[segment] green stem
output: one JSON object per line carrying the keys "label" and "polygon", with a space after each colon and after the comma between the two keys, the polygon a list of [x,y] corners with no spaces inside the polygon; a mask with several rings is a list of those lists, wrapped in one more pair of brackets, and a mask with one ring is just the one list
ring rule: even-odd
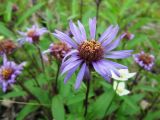
{"label": "green stem", "polygon": [[37,68],[38,68],[37,64],[30,54],[28,52],[25,46],[23,44],[22,48],[25,53],[26,53],[27,57],[31,60],[33,65]]}
{"label": "green stem", "polygon": [[118,86],[119,82],[118,82],[113,96],[106,110],[104,116],[104,120],[105,118],[105,114],[106,116],[112,104],[115,97],[116,97],[116,93]]}
{"label": "green stem", "polygon": [[100,5],[102,1],[103,0],[95,0],[96,2],[96,18],[97,22],[96,26],[97,28],[99,17],[99,11]]}
{"label": "green stem", "polygon": [[36,77],[31,71],[27,70],[28,72],[32,77],[35,81],[37,86],[40,87],[40,85]]}
{"label": "green stem", "polygon": [[139,69],[137,73],[133,82],[131,86],[132,86],[133,89],[133,86],[137,85],[137,82],[139,77],[142,70],[142,68],[139,68]]}
{"label": "green stem", "polygon": [[89,75],[87,79],[86,78],[87,82],[87,89],[84,103],[85,108],[84,117],[88,116],[87,115],[88,109],[88,101],[89,93],[90,85],[91,77],[91,73],[89,71]]}
{"label": "green stem", "polygon": [[57,94],[58,90],[58,79],[60,70],[60,66],[61,64],[62,63],[58,62],[58,66],[56,75],[55,82],[55,91]]}
{"label": "green stem", "polygon": [[42,66],[43,71],[45,74],[45,68],[43,59],[40,47],[37,45],[35,45],[38,51],[40,58]]}
{"label": "green stem", "polygon": [[80,20],[82,20],[83,12],[83,0],[80,0]]}

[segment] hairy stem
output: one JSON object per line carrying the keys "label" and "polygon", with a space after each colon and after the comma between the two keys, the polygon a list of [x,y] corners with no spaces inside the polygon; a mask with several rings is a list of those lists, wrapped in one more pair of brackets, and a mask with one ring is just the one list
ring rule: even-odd
{"label": "hairy stem", "polygon": [[40,85],[36,77],[32,72],[33,71],[27,70],[28,72],[32,77],[34,79],[37,86],[40,87]]}
{"label": "hairy stem", "polygon": [[80,20],[82,20],[83,12],[83,0],[80,0]]}
{"label": "hairy stem", "polygon": [[37,45],[35,45],[38,51],[40,58],[42,66],[43,72],[45,72],[45,68],[43,58],[41,50],[39,46]]}
{"label": "hairy stem", "polygon": [[133,86],[137,85],[137,82],[139,77],[142,70],[142,68],[139,68],[138,72],[137,73],[133,82],[131,86],[133,89]]}
{"label": "hairy stem", "polygon": [[102,1],[103,0],[95,0],[96,4],[96,17],[97,23],[98,25],[99,15],[99,11],[100,5]]}
{"label": "hairy stem", "polygon": [[24,45],[23,44],[22,48],[25,53],[26,53],[27,57],[31,60],[33,65],[38,68],[37,64],[35,60],[33,58],[28,52],[28,51]]}
{"label": "hairy stem", "polygon": [[62,63],[58,62],[58,66],[56,75],[55,82],[55,91],[57,94],[58,90],[58,80],[60,69],[60,64]]}
{"label": "hairy stem", "polygon": [[84,117],[86,117],[88,110],[88,101],[89,93],[90,85],[91,77],[91,73],[89,73],[89,77],[87,79],[87,89],[84,103],[85,110],[84,115]]}
{"label": "hairy stem", "polygon": [[116,97],[116,93],[118,86],[119,82],[118,82],[113,96],[107,108],[106,109],[104,116],[103,120],[104,118],[105,120],[105,114],[106,116],[112,104],[115,97]]}

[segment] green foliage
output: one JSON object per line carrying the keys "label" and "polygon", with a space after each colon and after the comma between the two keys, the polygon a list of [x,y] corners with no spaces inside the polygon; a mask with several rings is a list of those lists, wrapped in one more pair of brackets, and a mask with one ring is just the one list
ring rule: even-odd
{"label": "green foliage", "polygon": [[61,97],[57,95],[58,96],[54,96],[52,100],[52,113],[53,117],[57,120],[65,120],[65,113],[62,99]]}
{"label": "green foliage", "polygon": [[[28,117],[26,116],[38,109],[39,106],[30,105],[30,103],[29,101],[28,104],[24,106],[22,110],[21,110],[16,118],[16,120],[22,120],[26,118],[24,117]],[[34,102],[32,101],[30,102],[32,103]]]}
{"label": "green foliage", "polygon": [[[160,32],[160,1],[146,0],[101,0],[99,8],[99,13],[97,13],[97,7],[95,1],[99,0],[22,0],[3,0],[0,4],[0,38],[2,35],[6,39],[10,39],[15,41],[16,43],[20,36],[17,31],[24,31],[35,23],[42,27],[46,27],[49,32],[42,36],[39,45],[42,52],[48,48],[50,44],[58,41],[52,34],[56,28],[57,29],[66,32],[69,28],[69,20],[73,20],[74,22],[81,18],[81,8],[82,10],[82,22],[86,28],[87,36],[89,36],[88,19],[94,17],[98,14],[97,29],[96,39],[100,36],[110,24],[114,25],[118,24],[120,28],[118,35],[127,31],[134,34],[136,36],[131,40],[123,39],[117,50],[127,49],[125,50],[132,49],[136,53],[144,51],[155,56],[155,65],[152,71],[150,72],[142,70],[140,73],[137,85],[132,84],[135,78],[135,76],[127,81],[127,88],[132,92],[126,96],[118,96],[113,89],[112,83],[108,83],[104,80],[95,72],[92,73],[91,87],[90,88],[88,106],[88,112],[86,117],[84,117],[84,102],[87,88],[85,80],[82,83],[80,89],[75,90],[74,87],[77,75],[77,70],[75,73],[65,85],[64,83],[64,76],[59,75],[57,85],[56,87],[56,77],[58,65],[54,57],[49,62],[45,62],[45,72],[43,72],[40,57],[36,48],[35,45],[25,43],[23,49],[19,45],[12,56],[8,56],[9,59],[14,61],[18,64],[23,61],[27,61],[27,65],[24,70],[22,75],[16,79],[19,81],[30,91],[32,95],[27,92],[16,82],[14,86],[11,86],[6,93],[0,92],[0,96],[2,103],[0,106],[0,117],[6,112],[3,108],[3,102],[7,99],[14,102],[11,107],[18,107],[15,111],[16,115],[15,119],[17,120],[30,119],[30,116],[35,113],[37,118],[31,118],[36,120],[48,119],[48,116],[56,120],[98,120],[105,119],[126,120],[130,119],[133,120],[142,118],[145,120],[156,120],[160,119],[159,102],[158,104],[159,96],[155,102],[154,99],[160,90],[160,80],[159,82],[160,74],[160,44],[159,34]],[[116,60],[121,64],[127,65],[130,72],[138,72],[139,68],[135,63],[132,57],[128,58],[130,59]],[[18,7],[17,11],[13,11],[13,4]],[[147,102],[146,106],[142,104],[143,101]],[[83,1],[83,7],[79,4]],[[24,101],[25,105],[19,103]],[[0,63],[2,63],[1,56],[0,58]],[[108,107],[109,107],[107,113],[105,113]],[[54,90],[57,87],[58,91]],[[153,102],[154,104],[150,109]]]}

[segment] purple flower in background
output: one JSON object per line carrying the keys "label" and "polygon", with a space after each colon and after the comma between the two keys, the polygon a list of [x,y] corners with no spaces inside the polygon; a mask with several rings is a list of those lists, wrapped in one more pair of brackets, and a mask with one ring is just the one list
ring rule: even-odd
{"label": "purple flower in background", "polygon": [[65,43],[64,42],[60,42],[58,43],[54,43],[50,44],[50,45],[49,49],[43,52],[43,54],[48,53],[50,53],[50,55],[54,56],[56,59],[62,61],[62,60],[66,54],[70,51],[71,47]]}
{"label": "purple flower in background", "polygon": [[[55,31],[54,36],[60,40],[65,42],[69,44],[73,48],[64,58],[62,62],[61,70],[61,74],[67,73],[66,78],[65,76],[64,82],[66,83],[68,80],[76,70],[80,67],[80,70],[77,76],[76,82],[75,85],[75,89],[79,88],[84,76],[88,75],[89,70],[90,68],[94,68],[101,76],[107,80],[110,80],[111,75],[111,71],[115,73],[115,74],[119,76],[119,73],[117,69],[124,69],[128,67],[122,65],[115,62],[110,61],[109,59],[122,59],[131,56],[131,54],[132,50],[131,50],[111,51],[114,49],[118,46],[121,40],[125,35],[125,34],[120,35],[117,39],[116,36],[119,29],[118,25],[116,26],[111,25],[101,36],[97,41],[95,37],[96,35],[96,18],[92,18],[94,19],[89,19],[89,24],[90,36],[91,37],[87,38],[85,29],[83,25],[82,25],[80,21],[78,21],[78,28],[71,20],[69,24],[70,28],[70,29],[73,35],[73,39],[72,39],[67,35],[57,30]],[[106,58],[108,59],[106,61],[105,57]]]}
{"label": "purple flower in background", "polygon": [[135,36],[135,35],[127,31],[124,33],[127,34],[123,37],[127,40],[130,40],[134,38]]}
{"label": "purple flower in background", "polygon": [[18,40],[20,44],[23,44],[25,42],[34,43],[38,43],[39,41],[40,36],[41,36],[47,32],[47,29],[45,28],[38,28],[38,26],[37,25],[33,25],[31,28],[27,28],[27,31],[25,32],[20,32],[19,30],[19,34],[23,37]]}
{"label": "purple flower in background", "polygon": [[18,65],[14,62],[12,61],[8,61],[5,54],[4,56],[3,54],[3,64],[0,68],[0,84],[2,87],[2,89],[5,93],[9,84],[10,85],[11,85],[16,82],[15,80],[18,75],[21,74],[21,70],[22,71],[24,66],[26,63],[24,62]]}
{"label": "purple flower in background", "polygon": [[7,54],[8,55],[14,52],[17,47],[17,46],[12,40],[6,39],[5,40],[1,40],[0,43],[0,56],[4,55],[2,54]]}
{"label": "purple flower in background", "polygon": [[142,51],[141,53],[135,54],[133,56],[135,61],[138,65],[146,70],[150,71],[152,68],[154,64],[154,58],[155,60],[154,56],[149,54],[145,53]]}

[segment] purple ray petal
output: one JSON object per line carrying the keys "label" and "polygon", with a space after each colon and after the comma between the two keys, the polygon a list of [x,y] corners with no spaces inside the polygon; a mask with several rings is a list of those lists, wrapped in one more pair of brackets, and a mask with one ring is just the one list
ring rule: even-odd
{"label": "purple ray petal", "polygon": [[90,37],[91,39],[95,40],[96,30],[96,18],[92,18],[94,19],[89,19],[89,23]]}
{"label": "purple ray petal", "polygon": [[7,59],[6,55],[4,53],[3,56],[3,65],[4,65],[8,62]]}
{"label": "purple ray petal", "polygon": [[82,40],[81,35],[78,29],[75,24],[71,21],[69,23],[71,33],[72,33],[77,43],[79,44],[83,41],[80,40]]}
{"label": "purple ray petal", "polygon": [[18,33],[22,36],[26,36],[26,33],[24,32],[18,31]]}
{"label": "purple ray petal", "polygon": [[53,33],[54,36],[60,40],[62,40],[62,41],[67,43],[74,48],[77,48],[77,44],[67,35],[66,34],[61,32],[57,30],[54,31],[57,33]]}
{"label": "purple ray petal", "polygon": [[62,61],[62,64],[70,55],[74,55],[78,53],[78,50],[71,50],[70,52],[66,54]]}
{"label": "purple ray petal", "polygon": [[125,33],[123,34],[117,38],[117,39],[107,46],[105,47],[105,51],[110,51],[116,48],[119,44],[121,40],[122,38],[123,40],[123,38],[126,34]]}
{"label": "purple ray petal", "polygon": [[82,35],[82,40],[84,40],[82,41],[87,40],[86,33],[85,29],[83,25],[80,21],[78,21],[78,25]]}
{"label": "purple ray petal", "polygon": [[106,38],[102,44],[103,48],[104,47],[111,43],[112,41],[113,40],[114,40],[119,30],[118,24],[117,26],[113,28],[111,32],[108,36],[107,39]]}
{"label": "purple ray petal", "polygon": [[131,52],[134,50],[122,50],[120,51],[116,51],[108,52],[105,56],[105,58],[120,59],[126,58],[130,56],[131,56]]}
{"label": "purple ray petal", "polygon": [[3,92],[6,92],[8,84],[7,82],[2,82],[2,88]]}
{"label": "purple ray petal", "polygon": [[110,25],[101,36],[98,40],[100,43],[103,42],[103,41],[111,32],[113,28],[113,25]]}
{"label": "purple ray petal", "polygon": [[90,72],[88,67],[86,67],[85,73],[85,77],[84,75],[85,79],[90,80],[91,79]]}
{"label": "purple ray petal", "polygon": [[83,63],[83,64],[78,74],[75,85],[75,89],[78,89],[80,86],[84,76],[85,70],[87,66],[86,67],[86,63]]}
{"label": "purple ray petal", "polygon": [[106,73],[105,74],[103,70],[101,70],[101,67],[100,69],[96,62],[92,62],[92,64],[94,68],[96,71],[97,72],[106,80],[109,81],[110,79]]}
{"label": "purple ray petal", "polygon": [[70,70],[67,74],[64,80],[64,84],[65,83],[71,78],[72,74],[76,71],[79,66],[76,66]]}
{"label": "purple ray petal", "polygon": [[64,68],[61,73],[62,76],[65,72],[66,72],[73,68],[73,67],[78,66],[82,63],[82,60],[78,60],[76,61],[75,61],[71,63],[70,63],[64,67]]}
{"label": "purple ray petal", "polygon": [[120,74],[116,68],[111,64],[105,60],[101,60],[102,65],[106,66],[111,70],[109,71],[113,71],[117,76],[120,76]]}
{"label": "purple ray petal", "polygon": [[69,58],[69,59],[62,63],[60,70],[61,72],[63,70],[66,65],[79,59],[79,57],[77,56],[73,56]]}
{"label": "purple ray petal", "polygon": [[109,77],[111,77],[111,74],[110,67],[103,65],[104,64],[100,61],[102,60],[96,62],[99,67],[100,69],[101,67],[102,72]]}
{"label": "purple ray petal", "polygon": [[113,65],[115,68],[120,69],[128,69],[128,67],[120,64],[112,61],[106,60],[107,63],[108,61],[108,63]]}

